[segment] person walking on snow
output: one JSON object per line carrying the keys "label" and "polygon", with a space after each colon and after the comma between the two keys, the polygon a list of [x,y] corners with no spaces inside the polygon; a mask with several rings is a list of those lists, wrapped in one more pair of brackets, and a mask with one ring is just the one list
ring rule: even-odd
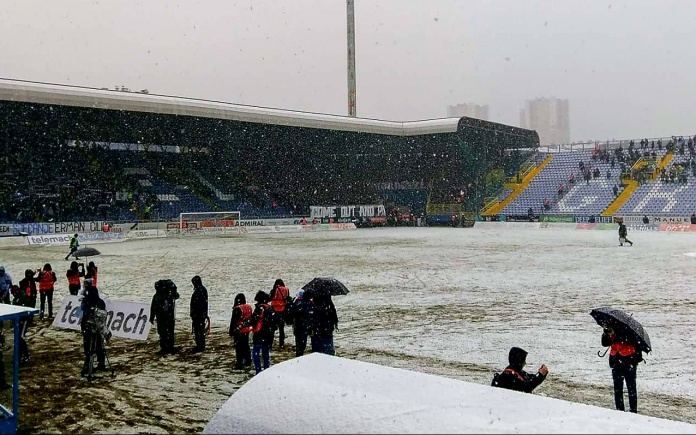
{"label": "person walking on snow", "polygon": [[69,257],[75,253],[75,259],[78,260],[77,254],[78,246],[79,248],[78,234],[76,233],[70,238],[70,242],[69,248],[70,246],[70,251],[68,255],[66,255],[65,260],[69,260]]}
{"label": "person walking on snow", "polygon": [[622,221],[619,225],[618,234],[619,232],[619,240],[620,246],[623,246],[624,242],[625,242],[629,243],[632,247],[633,243],[633,242],[627,239],[627,230],[626,226]]}

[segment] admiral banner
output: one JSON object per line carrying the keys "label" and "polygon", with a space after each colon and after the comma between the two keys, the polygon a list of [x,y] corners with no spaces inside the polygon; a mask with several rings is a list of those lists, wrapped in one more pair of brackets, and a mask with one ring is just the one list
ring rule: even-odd
{"label": "admiral banner", "polygon": [[[138,340],[146,340],[148,336],[151,326],[149,319],[150,309],[150,304],[104,299],[106,305],[107,317],[107,325],[113,336],[122,338]],[[61,307],[59,308],[52,324],[52,327],[76,330],[80,330],[80,320],[82,315],[78,296],[69,295],[64,297]]]}

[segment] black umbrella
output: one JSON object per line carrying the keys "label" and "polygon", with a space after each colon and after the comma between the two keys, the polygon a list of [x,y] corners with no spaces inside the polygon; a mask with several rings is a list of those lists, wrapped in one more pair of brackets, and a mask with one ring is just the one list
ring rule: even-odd
{"label": "black umbrella", "polygon": [[318,277],[301,287],[305,291],[309,290],[316,293],[325,293],[332,296],[339,295],[345,295],[349,293],[349,291],[343,283],[334,278],[326,278]]}
{"label": "black umbrella", "polygon": [[650,339],[648,334],[637,320],[622,310],[605,307],[593,309],[590,314],[600,326],[604,326],[608,325],[617,324],[624,327],[630,333],[631,333],[637,347],[647,353],[651,352],[651,348]]}
{"label": "black umbrella", "polygon": [[73,255],[77,258],[82,257],[86,257],[100,255],[101,253],[97,249],[90,247],[85,247],[77,250]]}

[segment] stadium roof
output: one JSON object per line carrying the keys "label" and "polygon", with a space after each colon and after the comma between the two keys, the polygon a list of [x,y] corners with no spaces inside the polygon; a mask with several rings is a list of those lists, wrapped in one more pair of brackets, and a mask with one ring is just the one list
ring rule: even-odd
{"label": "stadium roof", "polygon": [[208,118],[299,127],[361,132],[401,136],[407,136],[456,132],[460,118],[449,118],[403,122],[389,121],[276,109],[227,103],[198,99],[112,90],[5,79],[0,79],[0,102],[5,101],[138,112]]}

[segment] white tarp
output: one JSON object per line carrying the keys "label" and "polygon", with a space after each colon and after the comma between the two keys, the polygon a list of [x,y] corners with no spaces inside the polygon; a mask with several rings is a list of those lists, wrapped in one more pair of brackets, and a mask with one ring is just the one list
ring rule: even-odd
{"label": "white tarp", "polygon": [[251,379],[230,398],[213,417],[203,431],[208,434],[287,433],[668,433],[696,433],[696,425],[623,412],[477,384],[431,375],[320,354],[310,354],[274,366]]}

